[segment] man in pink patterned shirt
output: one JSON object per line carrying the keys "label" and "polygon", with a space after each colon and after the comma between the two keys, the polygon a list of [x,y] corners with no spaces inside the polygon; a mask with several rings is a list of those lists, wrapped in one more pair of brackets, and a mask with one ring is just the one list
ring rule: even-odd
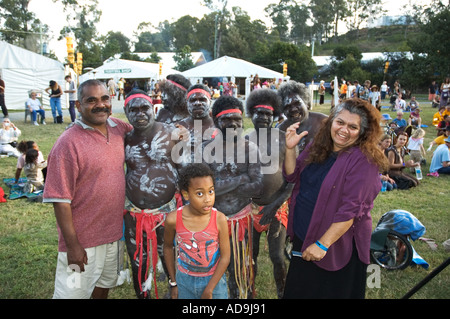
{"label": "man in pink patterned shirt", "polygon": [[54,298],[107,298],[109,289],[117,285],[118,243],[123,234],[123,210],[125,199],[124,144],[125,133],[131,131],[132,126],[118,119],[109,117],[111,113],[111,103],[107,89],[101,81],[89,80],[79,85],[77,107],[81,115],[81,120],[76,120],[74,125],[63,133],[57,140],[48,157],[48,170],[44,194],[44,202],[53,203],[59,234],[58,260],[56,273]]}

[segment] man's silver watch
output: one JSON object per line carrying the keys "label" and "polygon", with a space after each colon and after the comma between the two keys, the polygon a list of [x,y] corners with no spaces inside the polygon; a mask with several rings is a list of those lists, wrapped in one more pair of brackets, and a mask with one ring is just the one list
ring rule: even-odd
{"label": "man's silver watch", "polygon": [[169,278],[168,282],[171,288],[172,287],[176,287],[177,285],[177,283],[176,282],[172,282]]}

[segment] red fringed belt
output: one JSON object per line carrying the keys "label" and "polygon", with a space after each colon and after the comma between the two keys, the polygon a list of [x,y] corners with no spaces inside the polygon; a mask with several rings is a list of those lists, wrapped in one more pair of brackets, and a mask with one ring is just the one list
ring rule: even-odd
{"label": "red fringed belt", "polygon": [[[233,216],[227,217],[228,223],[228,227],[232,245],[231,250],[232,250],[235,274],[230,274],[235,277],[236,282],[239,292],[239,299],[247,299],[249,290],[254,294],[254,279],[252,254],[252,213],[253,207],[251,203]],[[244,237],[247,231],[248,240]]]}
{"label": "red fringed belt", "polygon": [[[287,228],[288,214],[289,209],[288,206],[288,201],[285,201],[280,207],[277,211],[275,218],[283,224],[285,228]],[[270,224],[264,225],[260,225],[260,221],[263,215],[261,214],[257,214],[253,215],[253,225],[256,230],[260,233],[268,230]],[[259,212],[265,207],[263,206],[259,206],[255,205]]]}
{"label": "red fringed belt", "polygon": [[[143,292],[142,287],[142,274],[143,244],[144,231],[147,235],[147,261],[144,282],[146,282],[148,278],[148,274],[150,263],[150,256],[151,256],[153,275],[153,280],[155,288],[155,295],[158,300],[158,294],[156,280],[156,270],[158,258],[156,229],[164,223],[166,214],[176,209],[177,203],[176,196],[172,200],[159,208],[155,209],[145,209],[143,210],[136,207],[127,199],[125,206],[125,210],[129,212],[136,220],[136,251],[134,255],[134,261],[139,255],[138,279],[141,292]],[[147,290],[143,293],[146,297]]]}

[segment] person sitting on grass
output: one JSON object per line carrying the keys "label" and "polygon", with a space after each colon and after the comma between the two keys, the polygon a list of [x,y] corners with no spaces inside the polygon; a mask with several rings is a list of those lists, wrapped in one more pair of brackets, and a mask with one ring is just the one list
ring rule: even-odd
{"label": "person sitting on grass", "polygon": [[448,137],[450,136],[450,126],[447,126],[445,130],[443,135],[440,135],[437,137],[431,142],[430,143],[429,148],[426,150],[429,151],[432,149],[433,145],[437,145],[437,146],[441,145],[445,143],[444,140]]}
{"label": "person sitting on grass", "polygon": [[433,116],[432,124],[437,127],[438,126],[440,122],[444,120],[443,116],[444,110],[445,112],[445,108],[444,106],[440,106],[438,111]]}
{"label": "person sitting on grass", "polygon": [[[230,248],[227,219],[225,215],[213,207],[215,202],[214,175],[211,169],[206,164],[194,163],[181,169],[178,183],[182,195],[188,204],[178,208],[167,215],[165,222],[164,241],[164,257],[169,273],[172,299],[228,299],[228,291],[225,273],[230,261]],[[174,242],[176,242],[177,254],[177,263],[175,263]]]}
{"label": "person sitting on grass", "polygon": [[[394,180],[389,176],[388,172],[382,172],[380,175],[381,182],[383,183],[383,181],[386,182],[386,190],[389,191],[394,190],[392,189],[397,189],[397,186]],[[386,156],[387,158],[387,150],[391,147],[392,139],[391,135],[387,134],[384,134],[380,141],[379,146],[380,148]]]}
{"label": "person sitting on grass", "polygon": [[409,168],[414,167],[420,165],[420,163],[416,163],[412,160],[405,161],[404,158],[406,152],[404,147],[408,141],[408,134],[405,132],[399,132],[393,146],[388,149],[388,159],[390,166],[389,175],[396,183],[399,189],[408,189],[416,186],[420,183],[416,178],[410,175],[403,172],[405,167]]}
{"label": "person sitting on grass", "polygon": [[[39,149],[38,144],[33,141],[22,141],[18,144],[17,148],[22,155],[18,157],[16,168],[15,178],[15,182],[18,183],[20,178],[21,172],[25,165],[25,157],[28,150],[33,149],[34,149],[38,151],[38,157],[37,161],[40,163],[45,161],[42,153]],[[45,181],[46,173],[46,168],[43,168],[42,171],[44,179]]]}
{"label": "person sitting on grass", "polygon": [[47,161],[39,161],[39,151],[31,147],[26,153],[24,171],[27,178],[27,183],[24,188],[24,193],[31,193],[35,191],[42,190],[44,189],[44,176],[42,170],[47,167]]}
{"label": "person sitting on grass", "polygon": [[444,140],[445,144],[439,146],[434,152],[430,166],[430,174],[434,176],[439,176],[439,174],[450,174],[450,137],[448,137]]}
{"label": "person sitting on grass", "polygon": [[21,131],[7,117],[3,119],[2,128],[0,128],[0,154],[4,153],[9,156],[20,157],[20,152],[16,149],[17,145],[17,138],[21,135]]}
{"label": "person sitting on grass", "polygon": [[418,101],[417,101],[415,96],[412,96],[410,102],[408,104],[408,108],[410,112],[411,110],[411,112],[415,110],[415,109],[419,107],[419,105],[420,105]]}
{"label": "person sitting on grass", "polygon": [[408,125],[418,128],[420,128],[422,123],[422,119],[420,115],[421,108],[417,108],[412,111],[411,112],[408,121]]}
{"label": "person sitting on grass", "polygon": [[437,136],[443,135],[443,134],[446,129],[446,128],[450,127],[450,115],[444,115],[442,121],[440,121],[436,129],[437,131]]}

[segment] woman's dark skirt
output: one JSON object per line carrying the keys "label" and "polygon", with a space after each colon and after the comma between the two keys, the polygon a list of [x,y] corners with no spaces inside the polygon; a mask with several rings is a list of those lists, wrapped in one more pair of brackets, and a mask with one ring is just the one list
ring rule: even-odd
{"label": "woman's dark skirt", "polygon": [[[301,257],[292,257],[287,275],[285,289],[283,299],[364,299],[365,295],[366,277],[367,265],[359,260],[355,244],[353,244],[353,250],[351,258],[348,264],[339,270],[335,271],[328,271],[319,267],[313,262],[304,261]],[[298,238],[294,238],[293,251],[301,251],[302,241]]]}

